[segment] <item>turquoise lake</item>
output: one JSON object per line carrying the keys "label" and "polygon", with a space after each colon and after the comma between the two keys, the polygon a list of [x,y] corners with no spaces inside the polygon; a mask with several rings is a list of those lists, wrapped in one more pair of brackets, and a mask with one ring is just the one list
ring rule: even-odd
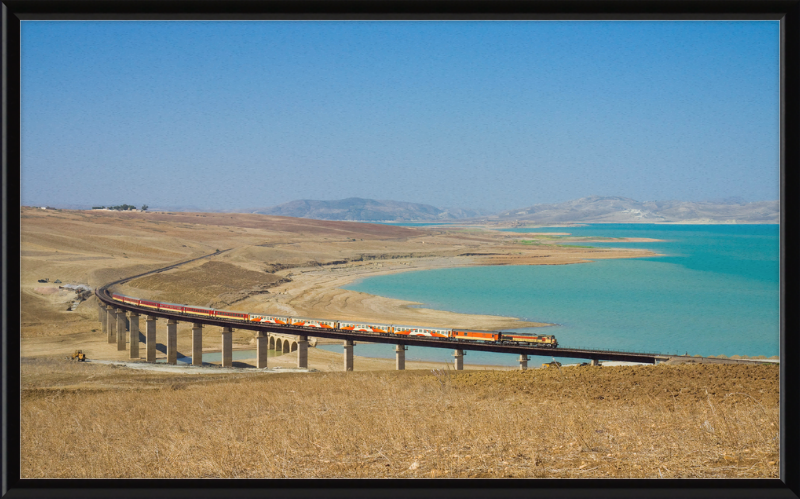
{"label": "turquoise lake", "polygon": [[[558,227],[509,230],[515,232],[566,232],[579,237],[642,237],[662,240],[657,242],[613,242],[571,243],[600,247],[645,248],[664,256],[634,259],[598,260],[583,264],[544,266],[489,266],[420,271],[374,277],[348,285],[347,289],[423,303],[425,307],[459,312],[511,316],[538,322],[555,323],[553,327],[516,330],[556,335],[560,346],[677,354],[773,356],[779,354],[779,225],[670,225],[648,224],[594,224],[580,227]],[[469,351],[464,363],[516,366],[518,356]],[[406,359],[452,362],[452,350],[409,347]],[[394,345],[357,345],[353,353],[364,356],[394,358]],[[531,366],[552,360],[548,357],[531,357]],[[327,350],[342,351],[342,347],[328,344]]]}

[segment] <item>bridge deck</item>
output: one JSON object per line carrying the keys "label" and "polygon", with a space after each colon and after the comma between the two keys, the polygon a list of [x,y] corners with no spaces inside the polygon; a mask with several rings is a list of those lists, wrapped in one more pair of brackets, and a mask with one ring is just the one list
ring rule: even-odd
{"label": "bridge deck", "polygon": [[270,324],[269,325],[199,316],[189,316],[179,313],[171,313],[118,302],[109,297],[107,286],[97,289],[96,295],[100,301],[113,307],[145,315],[184,322],[198,323],[206,325],[265,332],[377,343],[418,346],[434,348],[456,349],[538,356],[575,358],[646,363],[655,364],[657,360],[666,360],[669,356],[657,353],[644,353],[604,350],[599,350],[521,345],[495,344],[453,339],[416,336],[405,336],[390,334],[381,334]]}

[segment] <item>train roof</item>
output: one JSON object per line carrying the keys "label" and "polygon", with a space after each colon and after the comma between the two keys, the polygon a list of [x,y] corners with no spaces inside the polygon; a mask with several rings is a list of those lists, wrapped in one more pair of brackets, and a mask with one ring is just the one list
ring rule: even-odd
{"label": "train roof", "polygon": [[165,305],[180,306],[178,307],[189,306],[185,304],[180,304],[168,302],[155,302],[157,303]]}
{"label": "train roof", "polygon": [[[364,325],[385,326],[390,327],[388,326],[392,326],[392,324],[380,323],[371,322],[367,321],[339,321],[340,324],[345,324]],[[318,320],[320,319],[316,319],[314,320]]]}
{"label": "train roof", "polygon": [[441,330],[452,330],[452,328],[442,327],[421,326],[417,325],[399,325],[395,324],[394,327],[401,328],[411,328],[420,329]]}
{"label": "train roof", "polygon": [[451,328],[454,330],[452,331],[469,332],[485,333],[490,334],[497,334],[501,332],[501,331],[482,330],[466,328]]}
{"label": "train roof", "polygon": [[220,309],[211,309],[219,312],[224,312],[234,314],[248,314],[248,312],[242,311],[236,311]]}

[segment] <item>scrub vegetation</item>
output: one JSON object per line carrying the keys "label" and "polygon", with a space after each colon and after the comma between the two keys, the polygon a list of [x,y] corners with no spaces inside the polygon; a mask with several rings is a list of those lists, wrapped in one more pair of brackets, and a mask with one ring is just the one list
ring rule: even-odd
{"label": "scrub vegetation", "polygon": [[22,435],[22,473],[24,477],[140,477],[155,478],[178,477],[618,477],[679,478],[702,477],[777,477],[779,470],[778,368],[774,366],[712,365],[547,368],[524,371],[461,371],[438,370],[292,374],[188,375],[160,374],[52,359],[23,360]]}

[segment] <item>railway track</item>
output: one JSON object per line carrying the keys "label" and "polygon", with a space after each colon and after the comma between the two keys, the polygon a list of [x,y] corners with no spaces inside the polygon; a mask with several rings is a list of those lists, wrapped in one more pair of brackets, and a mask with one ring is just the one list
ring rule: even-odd
{"label": "railway track", "polygon": [[164,267],[143,273],[132,276],[129,276],[107,284],[97,289],[97,291],[104,291],[111,286],[126,283],[134,279],[161,272],[167,271],[192,262],[213,256],[217,256],[234,248],[229,248],[224,250],[218,250],[213,253],[180,262]]}

